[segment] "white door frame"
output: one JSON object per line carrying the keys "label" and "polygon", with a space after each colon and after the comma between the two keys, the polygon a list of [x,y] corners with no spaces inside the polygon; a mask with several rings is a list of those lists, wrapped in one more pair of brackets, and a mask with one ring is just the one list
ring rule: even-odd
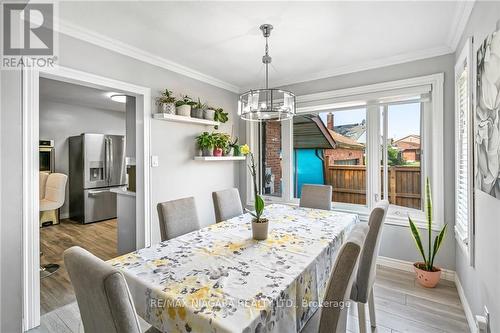
{"label": "white door frame", "polygon": [[138,249],[151,245],[151,190],[149,158],[150,152],[151,89],[73,69],[59,66],[55,69],[46,70],[40,69],[23,69],[22,80],[22,90],[23,164],[23,256],[23,331],[40,326],[40,281],[39,268],[40,264],[39,195],[39,172],[38,168],[39,158],[38,150],[39,142],[39,81],[40,77],[102,89],[125,93],[136,98],[136,150],[137,186],[138,190],[136,198],[136,221],[144,221],[144,223],[136,223],[136,245]]}

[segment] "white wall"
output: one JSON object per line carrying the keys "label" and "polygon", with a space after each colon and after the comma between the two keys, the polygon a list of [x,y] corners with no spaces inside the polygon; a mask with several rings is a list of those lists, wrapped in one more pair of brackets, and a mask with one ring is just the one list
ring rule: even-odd
{"label": "white wall", "polygon": [[[97,133],[117,135],[125,135],[125,112],[100,109],[73,104],[66,104],[55,101],[48,100],[41,97],[39,107],[40,112],[39,117],[40,124],[39,128],[40,130],[39,134],[41,139],[51,139],[55,141],[55,171],[69,175],[69,155],[68,157],[69,143],[68,138],[83,133]],[[69,184],[66,188],[65,202],[60,211],[62,219],[69,217]]]}
{"label": "white wall", "polygon": [[[491,316],[491,332],[500,332],[500,288],[499,284],[500,270],[500,201],[476,189],[475,194],[476,199],[475,234],[475,267],[470,267],[468,259],[457,243],[456,258],[456,271],[462,285],[473,314],[483,314],[483,306],[487,306]],[[456,52],[457,59],[466,39],[471,36],[474,38],[474,56],[476,55],[476,51],[488,34],[496,30],[497,21],[500,20],[500,2],[491,2],[477,1]]]}

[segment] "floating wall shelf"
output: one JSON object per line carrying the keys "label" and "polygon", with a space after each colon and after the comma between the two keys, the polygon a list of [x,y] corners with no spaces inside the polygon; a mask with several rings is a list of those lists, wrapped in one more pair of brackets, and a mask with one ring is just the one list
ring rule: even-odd
{"label": "floating wall shelf", "polygon": [[220,124],[218,123],[220,122],[203,119],[189,117],[169,114],[161,113],[152,114],[154,119],[167,121],[185,123],[189,123],[208,126],[216,126]]}
{"label": "floating wall shelf", "polygon": [[223,156],[219,157],[209,156],[196,156],[195,155],[194,160],[199,161],[239,161],[244,160],[247,158],[244,156]]}

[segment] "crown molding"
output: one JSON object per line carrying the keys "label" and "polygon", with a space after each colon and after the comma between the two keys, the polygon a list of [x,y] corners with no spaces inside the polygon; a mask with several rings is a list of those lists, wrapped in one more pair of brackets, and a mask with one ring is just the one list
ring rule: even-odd
{"label": "crown molding", "polygon": [[203,73],[151,53],[147,52],[123,42],[92,31],[64,20],[59,19],[56,25],[58,32],[81,40],[118,53],[165,69],[209,84],[232,92],[238,93],[241,90],[237,86]]}
{"label": "crown molding", "polygon": [[454,18],[451,23],[449,33],[447,39],[447,45],[454,51],[456,51],[461,38],[464,32],[473,8],[475,4],[476,0],[469,0],[467,1],[460,1],[456,3],[457,5],[455,13]]}
{"label": "crown molding", "polygon": [[[390,57],[386,57],[354,65],[341,66],[331,70],[319,72],[315,74],[293,79],[289,78],[285,80],[271,82],[271,85],[277,87],[300,83],[348,74],[395,65],[415,61],[449,54],[454,52],[449,46],[441,46],[439,47],[396,55]],[[249,86],[245,88],[244,91],[248,90]]]}

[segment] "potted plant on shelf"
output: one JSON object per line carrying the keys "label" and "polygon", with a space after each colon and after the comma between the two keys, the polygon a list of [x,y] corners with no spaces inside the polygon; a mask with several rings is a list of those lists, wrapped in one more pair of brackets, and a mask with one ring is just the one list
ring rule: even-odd
{"label": "potted plant on shelf", "polygon": [[193,104],[191,111],[191,117],[202,119],[203,119],[204,113],[204,111],[207,107],[206,103],[201,103],[200,99],[198,97],[198,101]]}
{"label": "potted plant on shelf", "polygon": [[237,144],[238,140],[237,136],[234,140],[229,142],[229,152],[232,148],[233,152],[233,156],[241,156],[240,146]]}
{"label": "potted plant on shelf", "polygon": [[223,155],[224,150],[228,147],[229,143],[229,135],[224,133],[213,133],[214,141],[214,147],[213,156],[220,157]]}
{"label": "potted plant on shelf", "polygon": [[189,96],[185,95],[180,97],[182,98],[181,99],[176,101],[175,105],[176,107],[176,113],[181,116],[191,117],[191,110],[192,106],[196,104],[196,102],[193,102],[191,98]]}
{"label": "potted plant on shelf", "polygon": [[258,192],[256,177],[256,168],[254,156],[246,144],[241,147],[241,152],[246,156],[250,156],[250,161],[248,167],[253,180],[254,200],[254,204],[255,212],[250,211],[246,210],[253,216],[252,223],[252,231],[253,239],[258,240],[263,240],[267,239],[268,234],[268,230],[269,220],[262,217],[264,212],[265,205],[264,201]]}
{"label": "potted plant on shelf", "polygon": [[166,90],[160,94],[162,95],[156,98],[156,103],[158,107],[158,112],[160,113],[171,114],[175,114],[176,112],[176,107],[175,103],[176,99],[172,95],[172,91],[165,89]]}
{"label": "potted plant on shelf", "polygon": [[213,152],[214,143],[214,139],[213,135],[207,132],[203,132],[203,133],[196,137],[196,142],[198,147],[201,152],[201,156],[212,156]]}
{"label": "potted plant on shelf", "polygon": [[215,115],[215,108],[209,106],[204,110],[203,115],[203,117],[204,119],[214,121]]}
{"label": "potted plant on shelf", "polygon": [[436,256],[445,237],[447,228],[447,224],[445,224],[439,234],[435,237],[433,245],[432,242],[432,201],[429,178],[426,179],[425,194],[425,210],[427,222],[428,240],[428,252],[426,256],[421,239],[421,236],[419,231],[412,219],[408,216],[411,232],[419,251],[423,258],[423,262],[418,262],[414,263],[414,267],[417,279],[420,284],[425,287],[432,288],[438,284],[441,276],[441,269],[434,266],[434,261]]}
{"label": "potted plant on shelf", "polygon": [[[216,121],[220,123],[226,123],[228,120],[228,113],[223,111],[223,109],[221,108],[219,108],[215,110],[214,119],[214,121]],[[218,129],[218,125],[217,126],[216,124],[215,129]]]}

